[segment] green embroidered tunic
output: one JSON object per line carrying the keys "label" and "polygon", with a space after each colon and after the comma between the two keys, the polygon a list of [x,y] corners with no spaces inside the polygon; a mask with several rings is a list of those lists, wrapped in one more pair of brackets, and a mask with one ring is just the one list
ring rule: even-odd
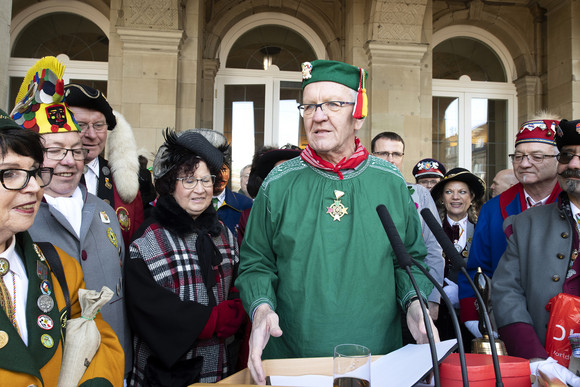
{"label": "green embroidered tunic", "polygon": [[[249,315],[260,303],[269,303],[279,316],[283,335],[278,338],[271,337],[262,358],[280,358],[332,356],[334,346],[345,343],[355,343],[370,347],[372,354],[384,354],[399,348],[402,344],[400,317],[402,307],[415,293],[405,270],[399,267],[375,208],[380,204],[386,205],[408,251],[415,258],[422,261],[426,253],[417,212],[404,180],[399,171],[389,163],[371,155],[354,170],[345,172],[343,181],[336,174],[312,167],[298,157],[276,167],[265,180],[253,205],[241,251],[239,274],[236,284]],[[424,299],[431,292],[432,286],[417,268],[412,269]],[[338,220],[329,213],[331,205],[337,201],[335,190],[345,193],[338,199],[347,212]]]}

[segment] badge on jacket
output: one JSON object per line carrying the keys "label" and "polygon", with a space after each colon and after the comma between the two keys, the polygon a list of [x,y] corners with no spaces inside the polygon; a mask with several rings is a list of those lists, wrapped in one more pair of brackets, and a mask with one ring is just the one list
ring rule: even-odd
{"label": "badge on jacket", "polygon": [[101,211],[100,214],[101,221],[106,224],[108,224],[110,223],[110,219],[108,215],[105,211]]}
{"label": "badge on jacket", "polygon": [[117,237],[115,233],[111,227],[110,226],[107,230],[107,235],[111,243],[112,243],[117,249],[119,245],[118,244]]}

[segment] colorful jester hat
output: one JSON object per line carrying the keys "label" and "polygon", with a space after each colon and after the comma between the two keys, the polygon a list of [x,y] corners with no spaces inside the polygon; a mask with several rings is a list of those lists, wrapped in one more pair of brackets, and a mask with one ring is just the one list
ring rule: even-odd
{"label": "colorful jester hat", "polygon": [[64,101],[64,85],[63,76],[65,67],[56,57],[43,57],[28,71],[20,88],[11,117],[23,128],[32,130],[40,134],[71,132],[80,131],[78,125],[74,119],[73,115]]}

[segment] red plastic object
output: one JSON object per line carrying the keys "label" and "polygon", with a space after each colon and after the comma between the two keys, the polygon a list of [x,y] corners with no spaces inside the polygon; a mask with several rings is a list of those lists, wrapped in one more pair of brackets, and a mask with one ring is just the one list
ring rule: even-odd
{"label": "red plastic object", "polygon": [[[470,387],[495,387],[495,376],[492,359],[491,355],[477,354],[466,353],[466,361],[469,384]],[[509,356],[499,356],[499,358],[502,381],[505,387],[530,387],[531,385],[529,361],[526,359]],[[459,357],[459,353],[452,353],[440,365],[440,378],[442,387],[462,387],[463,385]]]}

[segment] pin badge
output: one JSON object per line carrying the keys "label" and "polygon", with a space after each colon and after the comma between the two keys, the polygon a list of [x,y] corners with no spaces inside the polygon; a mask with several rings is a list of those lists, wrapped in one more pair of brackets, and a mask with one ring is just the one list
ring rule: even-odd
{"label": "pin badge", "polygon": [[47,280],[48,276],[48,267],[44,262],[38,261],[37,262],[37,274],[40,280]]}
{"label": "pin badge", "polygon": [[9,272],[10,268],[10,264],[8,260],[4,258],[0,257],[0,277],[3,276]]}
{"label": "pin badge", "polygon": [[105,177],[105,186],[107,189],[111,189],[112,187],[112,185],[109,178],[107,177]]}
{"label": "pin badge", "polygon": [[41,337],[41,342],[44,347],[49,348],[49,349],[53,347],[54,343],[54,341],[52,337],[48,334],[43,334]]}
{"label": "pin badge", "polygon": [[128,231],[130,228],[130,221],[129,214],[127,209],[123,207],[117,207],[116,212],[122,231]]}
{"label": "pin badge", "polygon": [[309,62],[305,62],[301,64],[302,79],[305,80],[309,79],[313,76],[311,74],[312,68],[312,64]]}
{"label": "pin badge", "polygon": [[45,295],[49,295],[52,293],[50,284],[47,280],[43,280],[40,285],[40,289],[42,294]]}
{"label": "pin badge", "polygon": [[54,325],[53,321],[49,316],[45,315],[40,315],[37,319],[37,323],[39,327],[45,330],[50,330],[52,329]]}
{"label": "pin badge", "polygon": [[4,331],[0,331],[0,349],[4,347],[8,343],[9,339],[9,338],[8,334]]}
{"label": "pin badge", "polygon": [[108,224],[110,223],[110,219],[106,212],[105,211],[101,211],[100,214],[101,221],[106,224]]}
{"label": "pin badge", "polygon": [[46,259],[37,244],[33,244],[34,249],[38,256],[41,261],[44,262]]}
{"label": "pin badge", "polygon": [[118,244],[117,237],[115,233],[110,226],[107,230],[107,235],[110,241],[114,246],[118,248]]}
{"label": "pin badge", "polygon": [[104,176],[108,176],[110,173],[110,169],[106,166],[105,165],[102,169],[102,171],[104,175]]}
{"label": "pin badge", "polygon": [[43,313],[47,313],[51,311],[54,307],[54,300],[49,296],[45,294],[41,295],[40,295],[37,301],[37,305],[39,308]]}

